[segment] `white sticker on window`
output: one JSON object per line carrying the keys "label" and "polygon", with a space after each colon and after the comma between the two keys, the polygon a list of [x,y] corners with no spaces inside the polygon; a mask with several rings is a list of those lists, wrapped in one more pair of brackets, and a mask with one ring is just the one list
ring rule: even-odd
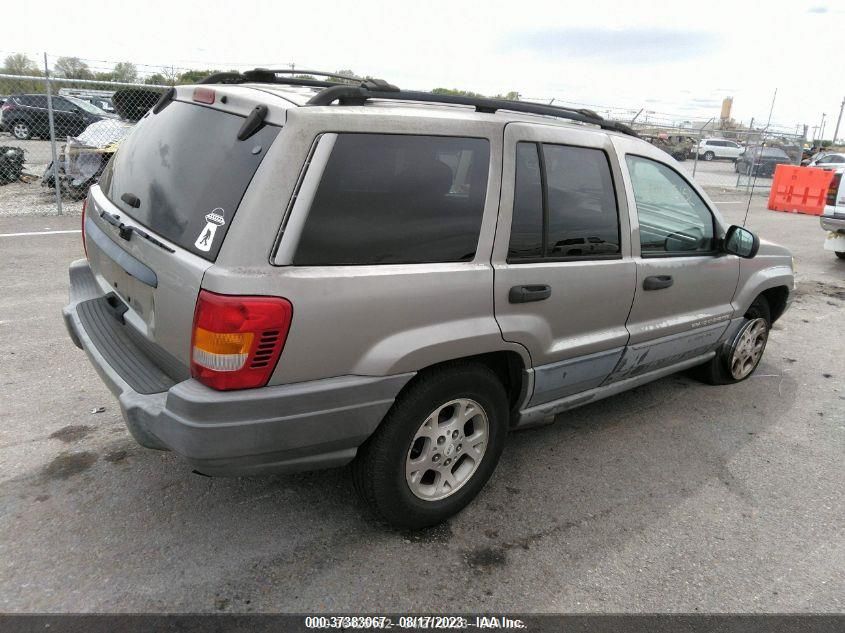
{"label": "white sticker on window", "polygon": [[217,228],[225,224],[225,220],[223,216],[224,210],[221,208],[215,208],[213,211],[205,216],[207,223],[205,227],[201,232],[194,245],[196,249],[206,252],[210,251],[215,235]]}

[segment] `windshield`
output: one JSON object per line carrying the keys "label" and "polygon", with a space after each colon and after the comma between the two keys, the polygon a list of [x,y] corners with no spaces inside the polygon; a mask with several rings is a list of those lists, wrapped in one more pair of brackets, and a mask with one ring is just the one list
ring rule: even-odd
{"label": "windshield", "polygon": [[70,96],[63,97],[81,109],[86,111],[92,114],[103,116],[108,114],[103,110],[82,99]]}

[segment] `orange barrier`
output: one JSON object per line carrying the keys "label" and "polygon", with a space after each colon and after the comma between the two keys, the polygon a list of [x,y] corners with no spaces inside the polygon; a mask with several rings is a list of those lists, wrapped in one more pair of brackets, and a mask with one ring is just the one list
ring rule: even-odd
{"label": "orange barrier", "polygon": [[817,168],[786,165],[781,164],[776,166],[767,207],[771,210],[816,215],[821,215],[824,209],[827,190],[833,176],[833,172]]}

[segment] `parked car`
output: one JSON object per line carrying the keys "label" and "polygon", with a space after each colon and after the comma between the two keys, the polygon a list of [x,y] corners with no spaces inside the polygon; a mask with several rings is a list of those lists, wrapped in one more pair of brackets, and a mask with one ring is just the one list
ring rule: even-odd
{"label": "parked car", "polygon": [[541,104],[404,91],[377,79],[354,85],[282,78],[270,70],[211,77],[228,83],[175,87],[164,96],[122,144],[86,200],[83,222],[86,257],[70,265],[70,301],[63,311],[71,338],[87,355],[118,400],[131,434],[146,447],[175,451],[200,473],[219,477],[348,465],[356,488],[379,516],[396,525],[418,528],[440,522],[476,497],[496,467],[509,431],[550,422],[560,413],[694,366],[709,383],[726,384],[745,380],[759,364],[771,326],[788,307],[794,283],[790,252],[739,226],[728,226],[708,197],[664,152],[640,139],[627,127],[592,114]]}
{"label": "parked car", "polygon": [[[11,95],[0,109],[0,129],[9,132],[19,140],[26,140],[35,137],[49,138],[49,120],[46,95],[40,94]],[[80,134],[89,124],[109,117],[107,113],[86,102],[75,98],[57,95],[53,97],[54,124],[57,136],[74,136]]]}
{"label": "parked car", "polygon": [[704,139],[699,142],[698,149],[699,158],[709,161],[716,159],[729,159],[734,160],[738,157],[742,150],[742,146],[733,141],[725,139],[712,138],[710,139]]}
{"label": "parked car", "polygon": [[834,174],[826,195],[826,204],[820,220],[822,229],[828,232],[824,245],[825,250],[833,251],[839,259],[845,259],[845,187],[841,186],[842,177],[845,172],[845,167],[839,166]]}
{"label": "parked car", "polygon": [[829,169],[837,169],[845,165],[845,153],[840,153],[830,152],[828,153],[823,153],[808,162],[808,166]]}
{"label": "parked car", "polygon": [[767,147],[756,146],[747,148],[737,159],[735,165],[735,171],[749,176],[772,177],[777,164],[792,164],[792,160],[784,150],[776,147]]}

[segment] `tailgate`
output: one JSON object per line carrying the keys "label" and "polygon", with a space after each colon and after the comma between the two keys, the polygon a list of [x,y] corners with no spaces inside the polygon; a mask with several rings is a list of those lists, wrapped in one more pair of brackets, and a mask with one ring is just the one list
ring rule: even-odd
{"label": "tailgate", "polygon": [[195,305],[205,270],[212,265],[249,184],[280,128],[271,124],[263,125],[242,141],[238,138],[245,116],[183,101],[171,101],[157,111],[146,115],[123,142],[104,171],[98,186],[92,187],[89,197],[84,228],[90,267],[99,286],[105,293],[115,293],[127,308],[122,319],[156,349],[164,352],[185,367],[190,365],[191,334]]}
{"label": "tailgate", "polygon": [[[147,229],[125,215],[107,199],[100,188],[96,186],[91,189],[86,209],[85,232],[87,253],[91,269],[100,288],[105,293],[115,293],[128,308],[122,318],[147,340],[159,347],[187,368],[190,360],[190,344],[194,309],[204,271],[213,264],[159,237],[153,237]],[[155,242],[141,237],[141,232],[154,238]]]}

